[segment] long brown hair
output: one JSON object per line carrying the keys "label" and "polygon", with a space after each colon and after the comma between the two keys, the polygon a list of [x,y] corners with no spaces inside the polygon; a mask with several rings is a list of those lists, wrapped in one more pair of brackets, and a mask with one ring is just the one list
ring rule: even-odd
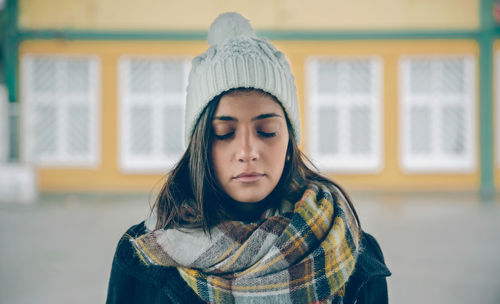
{"label": "long brown hair", "polygon": [[[227,196],[218,184],[211,162],[211,144],[213,137],[212,121],[221,97],[226,94],[231,94],[244,92],[255,91],[270,97],[281,105],[273,95],[258,89],[237,88],[222,93],[209,102],[199,117],[187,148],[180,160],[170,173],[157,198],[154,207],[157,218],[156,229],[198,227],[208,231],[223,220],[228,219],[229,215],[223,203]],[[293,135],[293,128],[288,118],[285,109],[284,111],[289,134],[289,139],[287,151],[287,160],[281,177],[277,185],[271,194],[294,202],[298,200],[309,183],[313,182],[330,184],[338,188],[345,197],[359,225],[359,219],[354,207],[347,193],[335,182],[319,173],[309,160],[300,150]]]}

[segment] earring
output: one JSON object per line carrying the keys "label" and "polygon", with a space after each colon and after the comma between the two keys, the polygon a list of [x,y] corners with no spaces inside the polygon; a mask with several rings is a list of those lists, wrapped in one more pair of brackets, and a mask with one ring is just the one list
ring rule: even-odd
{"label": "earring", "polygon": [[287,155],[286,157],[286,161],[289,161],[290,159],[290,155]]}

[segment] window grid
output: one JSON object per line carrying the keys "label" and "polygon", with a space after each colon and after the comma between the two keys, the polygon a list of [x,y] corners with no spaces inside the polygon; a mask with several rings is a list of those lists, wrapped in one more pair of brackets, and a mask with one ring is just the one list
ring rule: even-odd
{"label": "window grid", "polygon": [[473,56],[464,55],[438,56],[405,56],[400,59],[400,113],[399,117],[400,163],[403,172],[414,173],[434,172],[438,173],[455,172],[471,172],[476,168],[475,117],[475,62]]}
{"label": "window grid", "polygon": [[307,133],[307,147],[308,155],[320,169],[333,172],[350,173],[375,173],[380,171],[383,165],[382,152],[382,60],[375,56],[361,58],[341,57],[310,58],[307,63],[308,80]]}
{"label": "window grid", "polygon": [[184,111],[185,95],[190,62],[187,58],[177,58],[134,56],[124,56],[119,60],[120,94],[120,152],[119,161],[120,169],[126,173],[164,173],[174,165],[180,158],[184,149],[183,142]]}
{"label": "window grid", "polygon": [[23,157],[26,161],[31,162],[43,167],[97,167],[99,160],[100,122],[100,113],[98,108],[100,84],[99,60],[96,56],[45,55],[24,55],[21,62],[21,85],[23,118]]}

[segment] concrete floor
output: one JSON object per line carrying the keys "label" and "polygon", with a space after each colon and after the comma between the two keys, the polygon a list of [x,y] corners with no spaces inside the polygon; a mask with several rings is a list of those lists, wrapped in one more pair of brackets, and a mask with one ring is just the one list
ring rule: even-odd
{"label": "concrete floor", "polygon": [[[500,303],[500,200],[480,203],[475,195],[466,193],[414,194],[379,194],[355,193],[353,195],[364,229],[378,238],[384,252],[387,263],[393,274],[388,280],[391,303]],[[116,243],[123,232],[131,225],[139,222],[146,216],[154,197],[145,195],[43,195],[35,205],[0,204],[0,303],[104,303],[111,264]]]}

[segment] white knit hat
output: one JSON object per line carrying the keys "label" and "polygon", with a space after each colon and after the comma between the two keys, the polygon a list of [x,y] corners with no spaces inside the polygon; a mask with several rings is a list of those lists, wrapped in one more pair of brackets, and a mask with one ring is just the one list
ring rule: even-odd
{"label": "white knit hat", "polygon": [[300,144],[300,121],[296,90],[292,73],[284,54],[276,49],[267,39],[257,37],[248,20],[237,13],[223,13],[217,17],[210,27],[207,40],[210,46],[206,52],[193,59],[188,82],[185,123],[185,144],[188,144],[200,114],[208,103],[215,97],[222,93],[231,89],[239,87],[260,89],[271,94],[278,99],[284,108],[291,123],[296,141]]}

